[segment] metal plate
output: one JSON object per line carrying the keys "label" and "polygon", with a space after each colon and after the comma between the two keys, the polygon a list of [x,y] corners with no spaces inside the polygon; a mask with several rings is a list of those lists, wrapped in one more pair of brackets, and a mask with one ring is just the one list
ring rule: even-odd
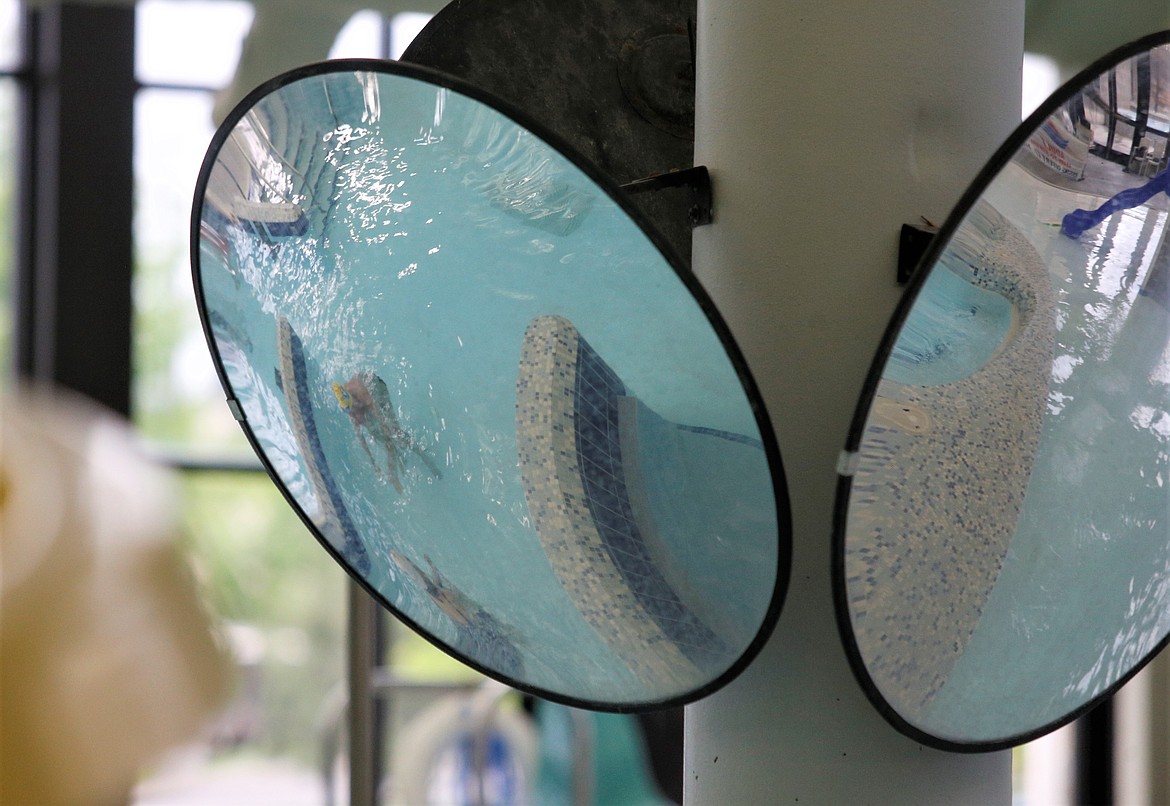
{"label": "metal plate", "polygon": [[[403,54],[403,60],[431,67],[465,80],[500,97],[556,133],[619,185],[671,170],[690,168],[693,162],[694,78],[692,32],[696,3],[675,0],[456,0],[435,16]],[[690,198],[684,189],[642,194],[634,201],[688,265],[691,248]]]}

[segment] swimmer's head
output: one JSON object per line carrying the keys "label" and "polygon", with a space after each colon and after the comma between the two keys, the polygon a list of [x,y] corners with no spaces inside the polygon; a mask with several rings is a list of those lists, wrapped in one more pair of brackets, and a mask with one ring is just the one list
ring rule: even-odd
{"label": "swimmer's head", "polygon": [[352,406],[352,399],[348,391],[340,384],[336,382],[332,384],[332,388],[335,395],[341,408],[347,410]]}

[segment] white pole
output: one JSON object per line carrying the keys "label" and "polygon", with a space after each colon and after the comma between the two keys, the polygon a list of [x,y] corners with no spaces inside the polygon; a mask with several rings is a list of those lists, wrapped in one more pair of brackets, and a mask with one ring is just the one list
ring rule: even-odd
{"label": "white pole", "polygon": [[716,221],[694,233],[694,266],[741,345],[768,405],[786,466],[794,518],[794,568],[788,599],[776,633],[758,660],[731,686],[686,710],[685,797],[693,804],[889,803],[1010,804],[1010,753],[963,755],[934,751],[900,735],[882,721],[852,678],[836,631],[830,585],[830,550],[836,462],[870,360],[901,291],[894,278],[900,224],[942,220],[984,162],[1019,121],[1024,0],[836,2],[805,0],[699,0],[695,158],[712,171]]}

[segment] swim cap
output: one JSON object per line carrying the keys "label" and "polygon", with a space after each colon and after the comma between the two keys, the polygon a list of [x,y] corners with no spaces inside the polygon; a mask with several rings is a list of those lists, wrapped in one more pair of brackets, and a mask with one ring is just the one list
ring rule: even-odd
{"label": "swim cap", "polygon": [[342,409],[348,409],[351,405],[352,401],[349,392],[338,383],[334,382],[332,386],[333,391],[337,399],[339,404]]}

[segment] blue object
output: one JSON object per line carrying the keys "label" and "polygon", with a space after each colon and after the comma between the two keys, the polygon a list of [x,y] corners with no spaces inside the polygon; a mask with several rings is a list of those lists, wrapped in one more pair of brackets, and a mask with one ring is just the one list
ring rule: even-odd
{"label": "blue object", "polygon": [[1061,233],[1072,239],[1078,239],[1083,232],[1097,225],[1118,211],[1131,208],[1145,203],[1159,193],[1170,193],[1170,168],[1156,175],[1145,184],[1136,188],[1130,188],[1119,192],[1094,211],[1088,211],[1078,208],[1066,215],[1062,220]]}

